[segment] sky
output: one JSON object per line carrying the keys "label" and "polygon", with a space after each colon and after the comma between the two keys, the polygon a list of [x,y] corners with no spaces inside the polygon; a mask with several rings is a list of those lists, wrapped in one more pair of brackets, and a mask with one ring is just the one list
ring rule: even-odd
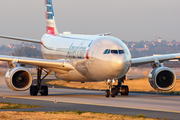
{"label": "sky", "polygon": [[[101,33],[112,32],[112,36],[116,37],[122,40],[131,41],[156,41],[160,37],[168,41],[175,39],[176,41],[180,41],[180,0],[53,0],[53,3],[57,27],[59,32],[70,31],[75,34],[97,34]],[[46,25],[45,24],[45,9],[44,0],[1,0],[0,7],[0,35],[4,35],[36,39],[40,39],[45,32]],[[0,45],[5,45],[13,43],[21,43],[16,41],[4,39],[0,39]]]}

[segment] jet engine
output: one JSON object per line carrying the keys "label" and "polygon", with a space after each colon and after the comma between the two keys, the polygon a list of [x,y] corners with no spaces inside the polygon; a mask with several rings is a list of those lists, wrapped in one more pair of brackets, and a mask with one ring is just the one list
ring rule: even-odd
{"label": "jet engine", "polygon": [[5,80],[7,85],[11,90],[16,91],[24,91],[26,90],[31,86],[32,82],[32,76],[30,72],[25,68],[21,67],[14,67],[16,68],[9,69],[6,74],[5,76]]}
{"label": "jet engine", "polygon": [[166,67],[158,67],[154,68],[150,73],[149,76],[149,82],[152,87],[156,90],[165,91],[171,90],[175,85],[176,81],[176,76],[174,72],[170,69]]}

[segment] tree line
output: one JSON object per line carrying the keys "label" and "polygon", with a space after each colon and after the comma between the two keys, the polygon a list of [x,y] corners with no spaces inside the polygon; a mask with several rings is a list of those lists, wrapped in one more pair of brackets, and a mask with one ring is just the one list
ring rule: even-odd
{"label": "tree line", "polygon": [[26,46],[27,47],[23,47],[19,48],[10,54],[10,55],[15,56],[27,57],[38,58],[42,58],[42,54],[41,51],[35,48],[33,48]]}

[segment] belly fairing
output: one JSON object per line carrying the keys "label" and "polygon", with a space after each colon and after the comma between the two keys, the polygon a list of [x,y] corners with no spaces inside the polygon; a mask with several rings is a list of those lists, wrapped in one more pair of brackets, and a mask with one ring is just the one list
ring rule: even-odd
{"label": "belly fairing", "polygon": [[57,78],[58,79],[71,81],[80,82],[92,82],[95,80],[90,79],[85,76],[84,76],[76,70],[72,70],[70,71],[66,74],[55,73],[55,75]]}

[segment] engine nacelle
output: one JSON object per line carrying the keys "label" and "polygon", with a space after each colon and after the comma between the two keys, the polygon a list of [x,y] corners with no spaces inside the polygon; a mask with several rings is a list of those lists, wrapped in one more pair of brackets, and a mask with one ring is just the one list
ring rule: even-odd
{"label": "engine nacelle", "polygon": [[166,67],[158,67],[156,68],[155,68],[150,72],[149,77],[149,82],[150,84],[155,90],[166,91],[170,90],[175,86],[176,82],[176,76],[174,72],[170,69]]}
{"label": "engine nacelle", "polygon": [[31,86],[32,82],[32,76],[30,72],[26,68],[20,67],[14,67],[16,68],[9,69],[6,74],[5,76],[5,80],[7,85],[11,90],[16,91],[24,91],[26,90]]}

